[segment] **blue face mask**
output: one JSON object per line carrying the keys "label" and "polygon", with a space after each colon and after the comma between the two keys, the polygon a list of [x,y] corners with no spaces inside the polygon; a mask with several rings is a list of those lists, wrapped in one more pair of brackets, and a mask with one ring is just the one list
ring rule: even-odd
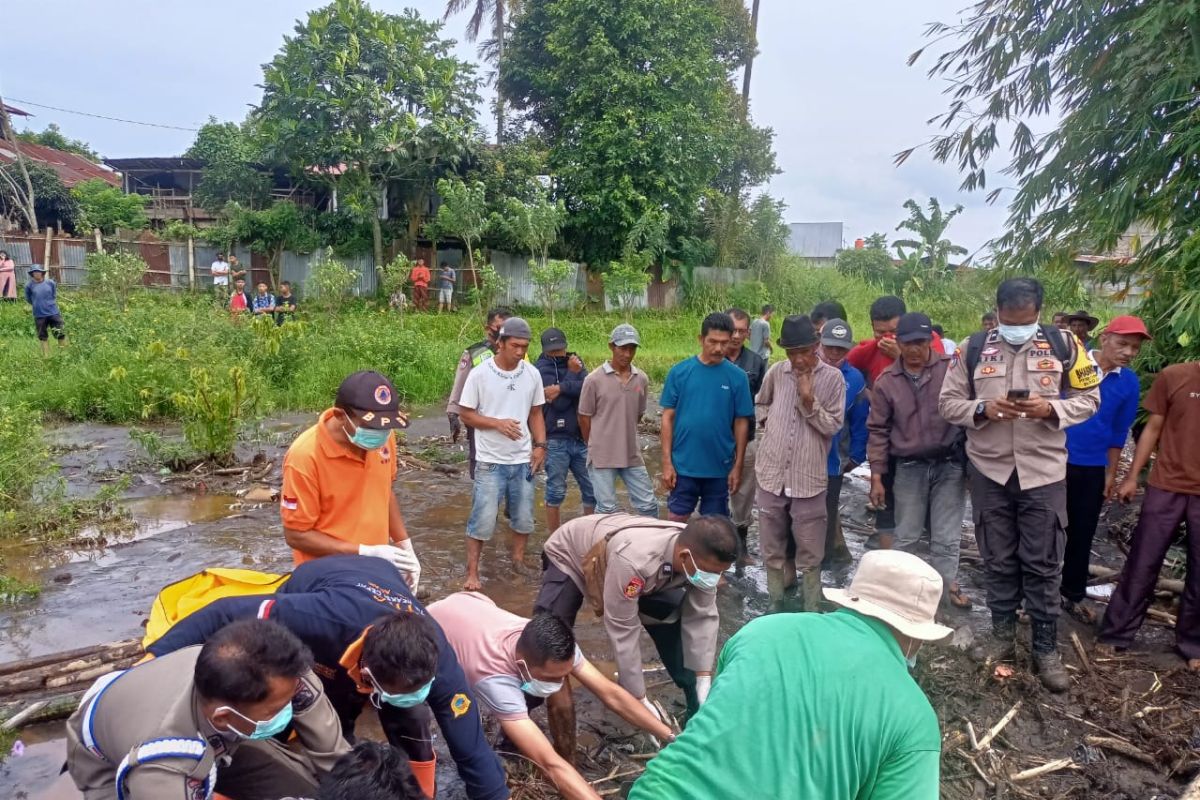
{"label": "blue face mask", "polygon": [[699,569],[690,551],[685,551],[688,559],[692,562],[693,572],[688,572],[685,560],[684,565],[685,575],[694,586],[706,591],[713,591],[717,589],[721,577],[720,573],[707,572]]}
{"label": "blue face mask", "polygon": [[373,705],[379,709],[384,704],[399,708],[410,708],[425,702],[431,690],[434,677],[414,692],[392,694],[385,692],[375,680],[368,669],[362,668],[362,674],[367,677],[374,689],[370,698]]}
{"label": "blue face mask", "polygon": [[1034,323],[1027,325],[1012,325],[998,324],[999,335],[1009,344],[1015,346],[1020,346],[1024,344],[1034,337],[1038,332],[1040,327],[1038,323]]}
{"label": "blue face mask", "polygon": [[532,674],[524,660],[517,660],[518,669],[523,668],[521,691],[535,697],[546,698],[558,692],[563,687],[563,681],[544,681],[533,678]]}
{"label": "blue face mask", "polygon": [[378,430],[354,426],[352,422],[350,427],[353,428],[353,433],[349,434],[350,441],[359,448],[369,451],[380,449],[386,444],[390,435],[390,430]]}
{"label": "blue face mask", "polygon": [[232,727],[224,729],[240,738],[252,740],[262,740],[271,738],[283,731],[293,719],[293,704],[289,703],[268,721],[256,721],[247,717],[231,707],[223,706],[216,711],[227,710],[248,723],[254,724],[254,731],[248,735]]}

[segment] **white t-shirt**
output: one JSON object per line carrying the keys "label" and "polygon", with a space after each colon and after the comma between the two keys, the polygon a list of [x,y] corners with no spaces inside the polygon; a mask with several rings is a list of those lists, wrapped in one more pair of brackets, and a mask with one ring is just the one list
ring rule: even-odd
{"label": "white t-shirt", "polygon": [[522,437],[515,441],[494,430],[478,430],[474,432],[477,458],[479,462],[510,465],[527,463],[531,461],[532,443],[527,421],[531,408],[545,404],[543,385],[539,371],[526,361],[521,361],[514,371],[503,371],[491,357],[472,369],[467,378],[458,404],[462,407],[472,409],[483,416],[500,419],[514,419],[520,422]]}
{"label": "white t-shirt", "polygon": [[229,286],[230,264],[227,262],[218,260],[213,262],[210,268],[214,286]]}

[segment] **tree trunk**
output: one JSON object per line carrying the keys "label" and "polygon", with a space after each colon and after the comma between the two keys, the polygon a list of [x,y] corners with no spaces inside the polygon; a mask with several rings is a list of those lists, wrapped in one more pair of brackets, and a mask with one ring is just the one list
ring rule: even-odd
{"label": "tree trunk", "polygon": [[372,216],[372,226],[373,254],[376,266],[380,267],[384,264],[383,253],[382,231],[380,220],[377,213]]}
{"label": "tree trunk", "polygon": [[505,105],[500,80],[500,72],[504,59],[505,15],[505,8],[507,0],[495,0],[496,10],[494,17],[495,27],[493,32],[497,45],[496,113],[496,142],[499,146],[502,142],[503,132],[505,121]]}
{"label": "tree trunk", "polygon": [[20,145],[12,129],[10,118],[2,96],[0,96],[0,137],[10,142],[16,155],[16,161],[24,186],[24,198],[14,182],[10,181],[22,213],[26,220],[31,232],[37,232],[38,226],[35,205],[35,196],[31,181]]}
{"label": "tree trunk", "polygon": [[[753,64],[755,56],[752,52],[744,69],[742,93],[743,117],[744,119],[748,117],[749,98]],[[753,0],[751,16],[751,25],[754,42],[755,51],[757,51],[757,34],[759,14],[760,0]]]}

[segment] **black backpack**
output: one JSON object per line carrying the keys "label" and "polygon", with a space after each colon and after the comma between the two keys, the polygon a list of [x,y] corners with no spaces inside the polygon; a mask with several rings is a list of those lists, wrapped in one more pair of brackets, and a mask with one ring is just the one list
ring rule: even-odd
{"label": "black backpack", "polygon": [[[983,348],[989,335],[989,331],[979,331],[969,337],[964,350],[964,359],[967,370],[970,398],[975,399],[974,371],[979,362]],[[1064,376],[1069,368],[1072,355],[1072,349],[1068,340],[1058,328],[1044,324],[1039,326],[1039,336],[1049,342],[1051,349],[1054,354],[1064,366]]]}

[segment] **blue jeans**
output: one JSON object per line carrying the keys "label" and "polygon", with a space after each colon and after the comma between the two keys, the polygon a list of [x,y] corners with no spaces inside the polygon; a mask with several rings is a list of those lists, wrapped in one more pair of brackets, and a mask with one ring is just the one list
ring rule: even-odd
{"label": "blue jeans", "polygon": [[596,513],[607,514],[615,513],[619,510],[616,491],[616,480],[619,476],[624,483],[634,510],[638,514],[657,518],[659,511],[658,502],[647,470],[643,464],[621,468],[602,468],[590,467],[590,474],[596,502],[595,507]]}
{"label": "blue jeans", "polygon": [[508,465],[477,462],[473,487],[471,514],[467,524],[467,536],[482,541],[489,541],[494,533],[502,496],[506,500],[511,530],[520,534],[530,534],[534,531],[533,514],[534,486],[530,463]]}
{"label": "blue jeans", "polygon": [[704,515],[713,515],[730,516],[729,507],[728,481],[726,477],[712,478],[698,478],[677,474],[676,483],[668,498],[668,511],[677,516],[687,516],[693,514],[699,501],[699,514]]}
{"label": "blue jeans", "polygon": [[907,459],[900,457],[895,460],[894,490],[895,494],[896,549],[912,552],[921,538],[928,515],[930,530],[929,564],[942,576],[944,593],[957,581],[960,555],[960,543],[966,496],[966,479],[963,464],[953,459]]}
{"label": "blue jeans", "polygon": [[565,497],[568,470],[573,474],[581,492],[583,506],[595,507],[592,483],[588,473],[587,458],[587,445],[578,439],[552,438],[547,441],[545,465],[547,479],[545,495],[545,504],[549,507],[560,507]]}

